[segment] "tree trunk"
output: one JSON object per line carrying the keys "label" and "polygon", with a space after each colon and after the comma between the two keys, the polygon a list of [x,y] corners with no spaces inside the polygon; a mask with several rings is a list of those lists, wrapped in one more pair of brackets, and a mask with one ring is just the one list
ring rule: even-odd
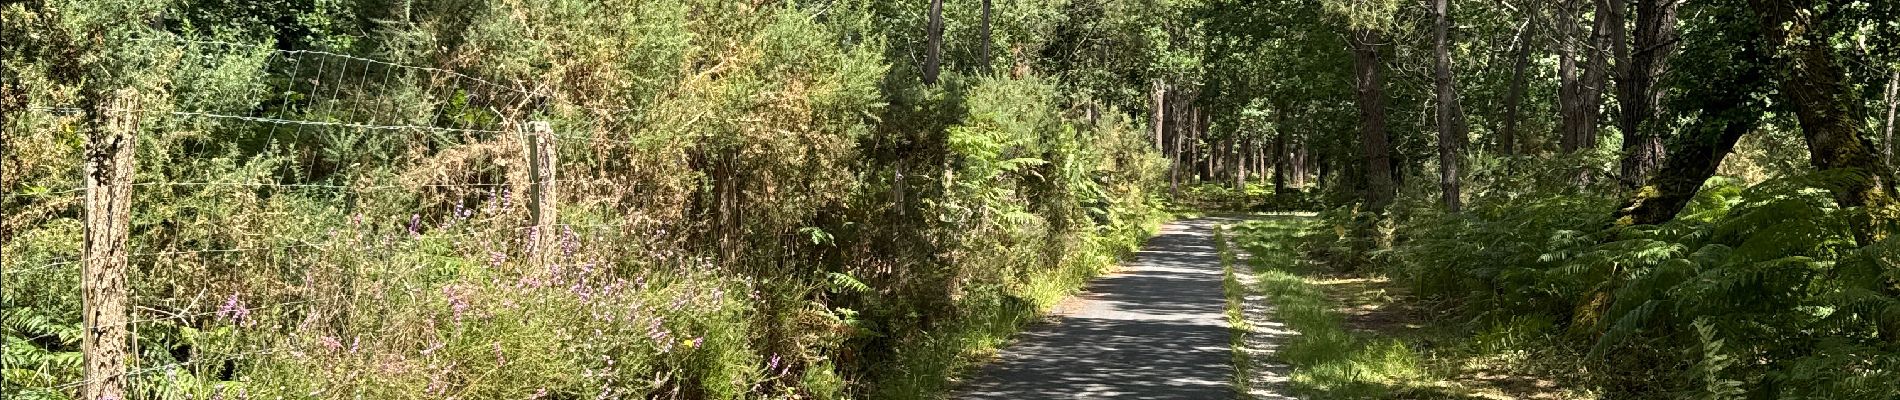
{"label": "tree trunk", "polygon": [[1744,41],[1733,54],[1698,54],[1697,57],[1718,57],[1719,61],[1704,64],[1727,66],[1709,71],[1694,71],[1697,81],[1680,84],[1682,104],[1676,106],[1686,111],[1699,111],[1695,120],[1669,141],[1669,156],[1654,175],[1617,213],[1616,223],[1620,225],[1653,225],[1669,221],[1687,205],[1707,179],[1711,177],[1742,136],[1756,129],[1765,110],[1764,105],[1752,98],[1767,91],[1768,80],[1764,56],[1754,41]]}
{"label": "tree trunk", "polygon": [[1451,23],[1449,0],[1432,0],[1435,19],[1434,46],[1434,77],[1436,89],[1436,107],[1440,171],[1440,183],[1443,202],[1448,212],[1456,213],[1461,211],[1460,167],[1467,138],[1467,130],[1452,70],[1449,32]]}
{"label": "tree trunk", "polygon": [[1566,0],[1555,8],[1556,14],[1552,22],[1557,31],[1559,92],[1558,101],[1560,124],[1558,132],[1560,154],[1570,154],[1581,148],[1572,132],[1583,107],[1581,101],[1579,74],[1577,66],[1577,56],[1579,51],[1577,28],[1579,12],[1576,3],[1582,0]]}
{"label": "tree trunk", "polygon": [[1893,72],[1888,85],[1887,102],[1887,112],[1884,129],[1884,145],[1883,157],[1887,162],[1888,168],[1892,169],[1896,167],[1893,161],[1893,156],[1895,147],[1894,136],[1896,117],[1896,112],[1900,110],[1900,68],[1896,68]]}
{"label": "tree trunk", "polygon": [[1287,190],[1288,169],[1290,164],[1288,159],[1287,142],[1287,135],[1286,128],[1282,127],[1276,127],[1277,132],[1272,145],[1272,159],[1274,173],[1272,179],[1275,194],[1284,194]]}
{"label": "tree trunk", "polygon": [[1364,196],[1367,211],[1382,212],[1390,204],[1394,197],[1390,148],[1386,130],[1384,97],[1380,71],[1382,67],[1378,44],[1385,41],[1379,32],[1366,28],[1353,28],[1351,41],[1355,79],[1356,103],[1360,117],[1361,142],[1366,170],[1364,174],[1366,181]]}
{"label": "tree trunk", "polygon": [[1163,151],[1165,156],[1164,135],[1165,121],[1167,101],[1167,85],[1157,78],[1152,84],[1153,111],[1152,124],[1155,147],[1158,151]]}
{"label": "tree trunk", "polygon": [[[1560,77],[1565,81],[1559,101],[1561,110],[1560,147],[1566,155],[1595,148],[1598,118],[1602,103],[1602,90],[1607,78],[1607,59],[1610,55],[1606,50],[1612,17],[1601,11],[1594,20],[1587,42],[1578,40],[1576,33],[1577,25],[1582,19],[1583,10],[1578,7],[1565,7],[1566,15],[1557,21],[1565,32],[1562,47],[1564,55],[1560,61]],[[1613,9],[1607,0],[1594,0],[1594,4],[1601,10]],[[1576,61],[1579,52],[1587,53],[1580,73]],[[1586,174],[1582,179],[1589,179]]]}
{"label": "tree trunk", "polygon": [[1660,129],[1649,121],[1662,112],[1661,103],[1662,92],[1654,87],[1667,68],[1668,61],[1675,49],[1675,33],[1677,0],[1636,0],[1637,13],[1634,37],[1634,53],[1630,53],[1620,34],[1617,37],[1619,60],[1627,62],[1618,86],[1618,98],[1621,105],[1619,126],[1624,138],[1623,153],[1620,167],[1625,187],[1634,189],[1642,186],[1667,155]]}
{"label": "tree trunk", "polygon": [[[1594,150],[1597,145],[1597,136],[1604,92],[1609,76],[1608,60],[1612,55],[1608,50],[1611,26],[1622,24],[1617,16],[1621,13],[1610,13],[1598,12],[1594,18],[1587,50],[1589,53],[1583,73],[1579,83],[1578,91],[1581,101],[1580,108],[1574,116],[1574,124],[1570,125],[1578,151]],[[1595,0],[1599,10],[1617,10],[1609,0]]]}
{"label": "tree trunk", "polygon": [[1501,153],[1508,156],[1518,154],[1518,129],[1524,95],[1527,90],[1529,78],[1528,73],[1535,34],[1535,7],[1526,7],[1528,16],[1524,28],[1520,30],[1518,46],[1515,50],[1510,86],[1506,95],[1503,126],[1499,131],[1499,147]]}
{"label": "tree trunk", "polygon": [[938,81],[942,55],[943,33],[944,29],[942,17],[943,0],[931,0],[928,11],[928,23],[926,35],[928,40],[923,71],[923,84],[928,85],[935,85]]}
{"label": "tree trunk", "polygon": [[[1307,175],[1309,171],[1323,171],[1323,158],[1312,157],[1307,144],[1303,142],[1295,142],[1290,145],[1294,148],[1291,154],[1292,160],[1292,166],[1291,183],[1294,188],[1304,191],[1307,187]],[[1323,180],[1325,173],[1316,174],[1315,180]]]}
{"label": "tree trunk", "polygon": [[1856,238],[1861,245],[1870,245],[1886,237],[1890,228],[1882,219],[1895,203],[1892,171],[1880,161],[1865,123],[1864,102],[1858,99],[1845,70],[1830,44],[1828,28],[1839,29],[1825,19],[1838,13],[1796,9],[1796,5],[1774,0],[1751,0],[1769,43],[1775,47],[1779,92],[1792,104],[1811,155],[1810,164],[1818,171],[1839,171],[1847,175],[1832,188],[1835,199],[1843,208],[1863,207],[1866,213],[1851,222]]}
{"label": "tree trunk", "polygon": [[[992,32],[991,22],[992,0],[981,0],[981,19],[980,34],[982,42],[980,49],[979,58],[980,72],[987,74],[991,69],[991,53]],[[942,0],[935,0],[939,2]]]}
{"label": "tree trunk", "polygon": [[1209,141],[1206,147],[1201,146],[1201,140],[1207,140],[1201,128],[1201,106],[1192,103],[1188,108],[1188,129],[1189,133],[1188,146],[1193,152],[1193,164],[1195,168],[1193,172],[1193,183],[1207,182],[1209,174],[1214,174],[1214,157],[1208,157],[1208,150],[1212,150],[1213,143]]}
{"label": "tree trunk", "polygon": [[1181,123],[1182,115],[1185,110],[1184,104],[1185,96],[1178,90],[1170,88],[1169,93],[1171,99],[1168,103],[1167,128],[1170,138],[1171,147],[1170,186],[1171,195],[1178,197],[1183,172],[1186,167],[1187,160],[1184,156],[1185,133]]}

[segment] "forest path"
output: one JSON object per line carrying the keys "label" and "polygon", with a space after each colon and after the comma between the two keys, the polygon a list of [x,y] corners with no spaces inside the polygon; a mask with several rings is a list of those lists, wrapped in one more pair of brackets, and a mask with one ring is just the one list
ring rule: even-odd
{"label": "forest path", "polygon": [[1235,397],[1230,330],[1224,314],[1223,274],[1211,235],[1216,224],[1240,222],[1238,218],[1202,218],[1166,224],[1120,272],[1092,280],[1086,291],[1056,307],[1057,323],[1034,327],[1020,335],[1017,342],[1001,350],[1001,355],[959,389],[957,399],[1230,399]]}

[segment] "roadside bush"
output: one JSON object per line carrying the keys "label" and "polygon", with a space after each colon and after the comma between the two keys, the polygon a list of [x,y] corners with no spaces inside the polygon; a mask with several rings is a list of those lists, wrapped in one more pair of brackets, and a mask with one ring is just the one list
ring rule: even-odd
{"label": "roadside bush", "polygon": [[1714,178],[1676,220],[1657,226],[1612,226],[1610,218],[1618,200],[1612,196],[1565,191],[1532,191],[1509,197],[1480,194],[1465,213],[1453,215],[1409,209],[1400,223],[1388,270],[1424,298],[1481,327],[1531,318],[1552,321],[1543,334],[1558,335],[1588,347],[1587,369],[1613,396],[1671,398],[1891,398],[1900,394],[1891,384],[1900,347],[1895,347],[1896,305],[1893,240],[1856,244],[1846,218],[1860,211],[1838,209],[1825,189],[1834,179],[1822,173],[1774,179],[1747,188],[1728,178]]}

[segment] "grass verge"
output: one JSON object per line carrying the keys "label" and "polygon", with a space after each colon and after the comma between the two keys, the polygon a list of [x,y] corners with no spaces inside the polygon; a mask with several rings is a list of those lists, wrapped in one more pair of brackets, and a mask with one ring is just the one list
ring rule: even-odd
{"label": "grass verge", "polygon": [[1401,286],[1377,274],[1328,274],[1298,257],[1297,238],[1310,222],[1304,217],[1277,216],[1244,223],[1228,233],[1240,249],[1249,252],[1256,282],[1254,287],[1273,307],[1271,317],[1293,332],[1274,354],[1291,367],[1288,389],[1294,395],[1311,399],[1594,399],[1590,391],[1576,389],[1577,384],[1553,377],[1575,372],[1575,366],[1557,362],[1565,351],[1534,335],[1520,333],[1538,331],[1536,327],[1504,324],[1470,332],[1461,325],[1426,321],[1416,300],[1408,296]]}
{"label": "grass verge", "polygon": [[1250,398],[1253,391],[1254,361],[1248,345],[1250,336],[1253,332],[1253,327],[1245,312],[1246,295],[1249,291],[1236,270],[1237,257],[1224,225],[1217,225],[1213,232],[1214,246],[1219,257],[1223,275],[1223,285],[1226,302],[1224,311],[1230,331],[1230,351],[1234,373],[1233,382],[1235,392],[1243,399]]}

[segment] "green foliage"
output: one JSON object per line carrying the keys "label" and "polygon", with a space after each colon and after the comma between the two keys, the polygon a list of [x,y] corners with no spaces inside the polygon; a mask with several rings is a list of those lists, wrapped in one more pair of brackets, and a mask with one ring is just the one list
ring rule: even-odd
{"label": "green foliage", "polygon": [[[144,371],[132,380],[139,398],[281,397],[286,398],[917,398],[938,396],[953,376],[1084,282],[1131,253],[1162,216],[1152,193],[1162,167],[1139,123],[1141,84],[1110,78],[1145,71],[1145,49],[1116,57],[1053,56],[1059,29],[1133,42],[1147,17],[1122,4],[1089,16],[1065,16],[1066,2],[998,2],[990,60],[976,58],[976,1],[950,2],[951,56],[942,86],[916,83],[913,57],[922,47],[911,3],[884,0],[759,4],[690,0],[621,4],[497,0],[465,2],[53,2],[5,5],[7,48],[0,71],[23,84],[26,108],[4,120],[3,229],[4,388],[9,396],[64,398],[75,393],[81,229],[79,165],[90,117],[62,110],[96,99],[98,89],[137,87],[145,92],[132,216],[133,297]],[[552,233],[524,230],[529,176],[522,137],[508,133],[534,120],[550,122],[556,133],[560,228]],[[364,129],[369,126],[405,125],[460,129]],[[551,236],[558,249],[537,248],[533,239]]]}
{"label": "green foliage", "polygon": [[1461,215],[1415,214],[1401,222],[1388,270],[1451,313],[1479,323],[1499,323],[1527,316],[1559,322],[1542,330],[1590,346],[1588,366],[1600,372],[1592,377],[1618,397],[1703,398],[1778,397],[1878,398],[1895,396],[1891,385],[1873,383],[1888,380],[1892,370],[1878,367],[1893,360],[1894,295],[1890,268],[1869,266],[1894,264],[1888,242],[1858,245],[1850,233],[1846,210],[1837,209],[1826,189],[1841,178],[1822,173],[1774,179],[1745,189],[1732,179],[1714,178],[1679,218],[1665,225],[1612,227],[1607,219],[1616,199],[1584,192],[1505,189],[1514,196],[1482,195]]}
{"label": "green foliage", "polygon": [[1238,228],[1241,245],[1252,253],[1259,290],[1272,306],[1272,318],[1293,332],[1275,352],[1277,358],[1292,366],[1290,387],[1295,393],[1312,398],[1341,399],[1390,398],[1403,392],[1409,387],[1424,385],[1429,379],[1422,366],[1420,354],[1401,341],[1362,335],[1347,331],[1335,301],[1306,275],[1314,271],[1292,255],[1300,234],[1310,228],[1310,219],[1294,217],[1280,217],[1244,223]]}

